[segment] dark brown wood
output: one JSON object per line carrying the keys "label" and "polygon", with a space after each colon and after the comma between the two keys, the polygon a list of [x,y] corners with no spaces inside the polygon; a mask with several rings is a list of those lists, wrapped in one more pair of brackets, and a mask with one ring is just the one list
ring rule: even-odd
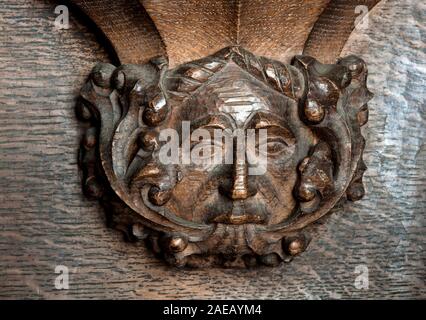
{"label": "dark brown wood", "polygon": [[80,8],[96,25],[109,41],[112,45],[121,63],[145,63],[154,57],[165,53],[164,44],[155,26],[147,13],[137,0],[116,0],[112,1],[96,0],[84,1],[86,0],[75,0],[69,1]]}
{"label": "dark brown wood", "polygon": [[294,56],[303,52],[314,57],[324,63],[334,63],[339,55],[347,39],[354,28],[359,14],[356,10],[356,6],[365,6],[370,10],[381,0],[320,0],[312,1],[290,0],[272,0],[268,1],[250,0],[144,0],[116,1],[94,0],[90,1],[70,0],[91,18],[111,42],[122,63],[144,63],[154,56],[165,54],[166,47],[170,68],[181,64],[208,56],[227,46],[240,45],[253,53],[289,63]]}
{"label": "dark brown wood", "polygon": [[[329,2],[317,2],[311,7],[299,0],[289,4],[276,0],[267,6],[249,1],[187,1],[141,1],[141,5],[128,2],[122,11],[143,12],[151,26],[144,33],[153,33],[153,43],[164,42],[168,50],[146,64],[115,66],[103,63],[95,67],[81,93],[82,100],[77,109],[80,118],[89,123],[81,148],[80,163],[84,172],[84,191],[91,197],[100,199],[107,211],[112,224],[132,239],[132,225],[147,225],[147,229],[141,238],[150,242],[173,264],[179,266],[198,266],[212,263],[253,266],[253,261],[273,266],[281,260],[290,261],[295,252],[301,253],[310,241],[301,231],[325,215],[344,197],[358,201],[364,194],[362,176],[366,168],[361,156],[365,144],[359,127],[365,125],[368,112],[367,103],[373,95],[366,89],[367,69],[363,60],[353,56],[342,59],[335,65],[324,65],[309,56],[295,57],[293,67],[250,53],[245,47],[261,48],[273,57],[277,48],[284,49],[285,43],[270,40],[269,34],[284,35],[292,28],[292,34],[298,34],[298,26],[284,18],[272,31],[264,28],[268,20],[262,17],[261,8],[270,14],[276,6],[283,17],[297,17],[290,6],[295,4],[297,9],[313,11],[311,15],[302,15],[312,22]],[[231,134],[231,140],[236,142],[228,153],[235,156],[230,163],[209,165],[209,170],[203,170],[191,161],[186,165],[182,150],[192,156],[193,150],[185,150],[186,138],[193,147],[192,138],[179,131],[174,164],[166,164],[161,160],[162,150],[169,144],[161,141],[162,130],[179,130],[184,120],[202,130],[215,127],[234,131],[255,128],[269,129],[282,128],[264,142],[268,154],[269,145],[280,146],[282,152],[266,155],[265,172],[251,177],[248,146],[239,147],[240,140]],[[112,45],[119,50],[126,39],[125,33],[115,32],[113,23],[108,23],[110,8],[121,5],[114,2],[90,3],[76,1],[92,18],[116,37]],[[219,49],[217,53],[192,62],[193,55]],[[171,68],[183,60],[191,62]],[[293,243],[297,244],[298,250],[289,250]],[[305,38],[306,26],[300,37]],[[253,30],[268,30],[266,34]],[[123,200],[122,207],[115,205]],[[216,146],[211,137],[211,146]]]}
{"label": "dark brown wood", "polygon": [[[117,68],[110,64],[100,63],[93,70],[81,93],[82,99],[77,108],[77,115],[88,124],[81,148],[80,164],[84,171],[84,191],[91,197],[100,199],[106,209],[112,225],[126,233],[127,238],[147,239],[171,264],[181,267],[213,264],[253,266],[256,261],[271,266],[283,260],[289,262],[293,256],[305,250],[310,238],[306,233],[311,224],[327,214],[348,193],[349,199],[358,200],[364,195],[362,176],[365,170],[361,155],[365,144],[359,127],[366,124],[367,103],[373,96],[366,88],[367,70],[364,61],[354,56],[344,58],[334,65],[323,65],[310,56],[297,56],[292,66],[262,57],[258,57],[238,46],[223,49],[212,56],[170,69],[164,57],[143,65],[123,65]],[[162,154],[171,142],[160,135],[172,128],[176,133],[176,151],[172,164]],[[194,130],[207,130],[203,143],[194,144],[194,138],[184,134],[183,122],[188,122],[188,135]],[[201,165],[192,159],[196,147],[212,153]],[[227,134],[232,144],[224,145],[222,140],[214,142],[213,128]],[[263,172],[251,173],[260,164],[254,165],[249,158],[265,155]],[[257,137],[256,150],[251,150],[248,139],[250,129]],[[135,236],[132,231],[136,226],[147,225],[146,231]],[[223,150],[234,156],[228,161],[223,161]],[[244,145],[237,135],[237,130],[243,130]],[[213,155],[219,155],[221,160],[213,162]],[[267,131],[264,138],[260,138],[261,129]],[[192,149],[185,150],[186,142]]]}
{"label": "dark brown wood", "polygon": [[330,0],[303,1],[297,0],[272,0],[268,1],[250,0],[206,0],[202,1],[192,0],[140,0],[153,20],[166,45],[169,58],[169,67],[174,67],[185,62],[196,60],[211,55],[225,47],[233,45],[240,45],[255,54],[290,63],[290,59],[301,52],[311,29],[313,25]]}
{"label": "dark brown wood", "polygon": [[[351,38],[345,49],[345,54],[358,54],[368,61],[370,73],[369,89],[379,94],[370,102],[369,123],[364,132],[367,136],[365,159],[368,169],[365,176],[366,196],[361,202],[345,205],[344,212],[332,216],[326,225],[319,225],[319,234],[310,243],[309,250],[291,263],[276,268],[245,270],[176,270],[165,265],[141,244],[123,242],[121,234],[105,227],[104,212],[96,202],[89,201],[82,195],[75,151],[81,138],[74,112],[75,101],[84,79],[98,60],[108,62],[108,57],[92,34],[71,12],[71,30],[56,31],[53,27],[55,1],[36,1],[20,2],[2,1],[0,31],[0,121],[1,125],[0,176],[0,251],[0,297],[6,298],[273,298],[327,299],[332,298],[424,298],[426,294],[424,261],[425,155],[422,146],[424,141],[423,80],[425,76],[420,67],[423,60],[420,33],[421,19],[419,2],[389,0],[375,8],[368,30]],[[55,268],[59,264],[70,267],[70,289],[59,291],[54,288]],[[355,268],[360,265],[368,266],[370,283],[368,291],[354,288]]]}

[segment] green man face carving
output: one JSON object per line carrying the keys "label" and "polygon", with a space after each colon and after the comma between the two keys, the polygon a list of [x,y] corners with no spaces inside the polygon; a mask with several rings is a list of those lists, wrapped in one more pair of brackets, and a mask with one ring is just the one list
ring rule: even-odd
{"label": "green man face carving", "polygon": [[91,178],[88,190],[102,191],[99,181],[104,179],[110,187],[104,192],[91,192],[104,200],[114,198],[115,205],[112,216],[130,231],[130,237],[147,238],[168,261],[178,266],[216,263],[252,265],[257,262],[274,265],[303,251],[309,242],[308,233],[311,223],[323,217],[343,196],[355,200],[363,196],[362,175],[365,169],[361,156],[364,144],[359,128],[366,122],[367,102],[371,95],[365,85],[367,73],[364,62],[356,57],[346,57],[334,65],[324,65],[309,57],[296,57],[291,65],[256,56],[238,47],[229,47],[212,56],[170,69],[160,58],[146,65],[125,65],[118,68],[103,64],[94,69],[92,78],[81,91],[84,103],[79,112],[93,121],[98,141],[98,159],[95,154],[89,167],[86,159],[87,179]]}

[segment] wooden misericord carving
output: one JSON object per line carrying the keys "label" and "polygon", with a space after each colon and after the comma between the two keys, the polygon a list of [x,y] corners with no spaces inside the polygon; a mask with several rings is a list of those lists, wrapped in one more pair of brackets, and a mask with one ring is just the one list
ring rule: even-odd
{"label": "wooden misericord carving", "polygon": [[[260,264],[274,266],[303,252],[309,244],[315,223],[343,200],[359,200],[364,194],[362,176],[366,168],[362,159],[364,143],[360,128],[368,121],[367,103],[372,96],[366,87],[367,72],[366,63],[355,55],[337,59],[343,45],[354,26],[356,1],[241,1],[72,1],[95,22],[111,42],[121,62],[118,67],[104,62],[95,66],[82,90],[77,116],[86,123],[79,159],[83,174],[84,191],[89,197],[98,199],[105,209],[110,225],[123,231],[129,241],[144,240],[159,255],[172,265],[195,267],[214,265],[253,267]],[[172,143],[161,136],[172,129],[177,135],[175,161],[165,162],[161,153]],[[191,139],[201,129],[227,133],[219,140],[233,143],[219,143],[213,136]],[[203,162],[183,161],[185,151],[202,150]],[[265,150],[267,162],[260,164],[250,160]],[[334,12],[345,15],[342,19],[324,19]],[[225,156],[222,162],[211,162],[217,152]],[[335,64],[325,64],[310,56],[311,51],[323,62],[332,59]],[[378,1],[362,1],[371,8]],[[253,135],[255,144],[249,144],[249,135]],[[267,134],[263,140],[260,133],[264,128]],[[189,124],[189,132],[182,127],[184,123]],[[328,31],[319,36],[319,31],[324,28]],[[269,17],[273,11],[278,20]]]}

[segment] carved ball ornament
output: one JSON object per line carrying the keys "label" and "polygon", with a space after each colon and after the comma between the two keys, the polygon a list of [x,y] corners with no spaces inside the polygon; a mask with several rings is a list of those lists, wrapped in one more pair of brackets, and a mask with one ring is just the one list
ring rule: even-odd
{"label": "carved ball ornament", "polygon": [[[98,199],[106,211],[109,225],[124,232],[129,241],[144,240],[154,252],[173,265],[195,267],[214,265],[253,267],[260,264],[274,266],[305,251],[310,241],[314,224],[345,199],[356,201],[364,195],[362,177],[366,168],[362,158],[364,143],[360,128],[367,122],[368,114],[367,102],[373,97],[366,87],[367,71],[365,62],[354,55],[336,60],[336,64],[324,64],[309,55],[296,55],[289,64],[252,53],[241,45],[232,45],[199,59],[171,66],[166,55],[151,57],[146,63],[114,65],[106,63],[96,64],[82,89],[77,115],[86,125],[78,160],[83,172],[84,191],[89,197]],[[230,147],[212,138],[193,139],[199,129],[209,132],[229,132]],[[174,144],[176,153],[168,164],[164,160],[164,149],[173,143],[161,136],[170,131],[176,133]],[[202,162],[184,161],[185,151],[202,150],[211,150]],[[260,143],[265,151],[266,162],[261,164],[251,161],[261,150]],[[231,161],[211,162],[217,152],[230,157]],[[249,135],[253,135],[255,144],[249,145]],[[242,133],[243,139],[238,140],[235,132]],[[261,130],[266,130],[265,140],[260,135]],[[189,132],[185,132],[184,124],[188,124]]]}

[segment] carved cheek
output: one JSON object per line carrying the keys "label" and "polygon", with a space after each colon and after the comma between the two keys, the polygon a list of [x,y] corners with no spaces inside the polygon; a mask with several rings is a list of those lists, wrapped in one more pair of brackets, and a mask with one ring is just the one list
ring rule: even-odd
{"label": "carved cheek", "polygon": [[267,168],[265,176],[266,176],[273,180],[278,185],[283,185],[292,184],[291,182],[296,179],[297,175],[298,156],[299,150],[299,145],[298,141],[294,140],[293,142],[286,145],[279,145],[279,148],[277,150],[274,140],[271,145],[268,141],[267,164]]}
{"label": "carved cheek", "polygon": [[198,216],[202,216],[202,210],[203,212],[202,204],[206,202],[213,195],[217,189],[217,184],[214,179],[212,179],[208,173],[196,170],[190,170],[190,168],[182,168],[177,170],[180,172],[181,178],[177,183],[173,189],[173,195],[169,204],[175,207],[178,214],[182,217],[190,220],[197,219]]}
{"label": "carved cheek", "polygon": [[270,220],[271,225],[275,224],[280,223],[288,219],[292,213],[296,205],[296,200],[293,194],[293,191],[297,183],[298,178],[297,175],[297,170],[294,166],[293,168],[289,168],[283,171],[281,175],[277,176],[272,179],[272,184],[274,191],[277,196],[274,212],[276,209],[277,214],[272,216]]}
{"label": "carved cheek", "polygon": [[282,222],[289,218],[293,211],[296,205],[296,199],[294,198],[293,191],[298,180],[297,168],[297,164],[292,162],[284,162],[268,160],[267,170],[265,174],[256,178],[256,184],[258,189],[257,196],[258,201],[265,204],[269,214],[269,219],[268,224],[271,225],[277,224]]}

